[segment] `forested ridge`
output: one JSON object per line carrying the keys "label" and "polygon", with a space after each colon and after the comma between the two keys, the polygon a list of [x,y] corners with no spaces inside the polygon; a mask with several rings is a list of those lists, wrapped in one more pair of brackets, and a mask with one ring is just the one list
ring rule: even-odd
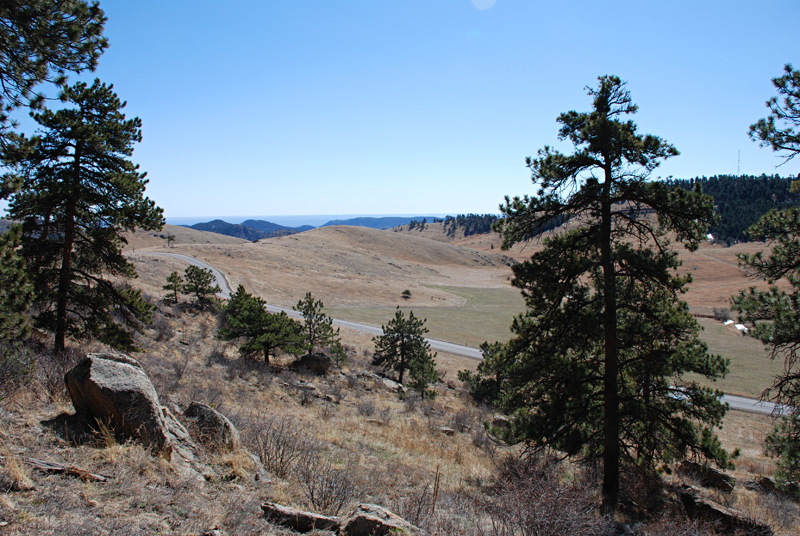
{"label": "forested ridge", "polygon": [[715,210],[720,217],[719,221],[709,227],[709,233],[719,240],[732,242],[750,240],[746,232],[760,217],[772,209],[784,209],[797,205],[800,200],[800,193],[790,193],[791,182],[799,177],[762,174],[758,176],[752,175],[717,175],[710,177],[701,177],[668,181],[676,186],[690,190],[699,183],[704,193],[711,195],[714,199]]}

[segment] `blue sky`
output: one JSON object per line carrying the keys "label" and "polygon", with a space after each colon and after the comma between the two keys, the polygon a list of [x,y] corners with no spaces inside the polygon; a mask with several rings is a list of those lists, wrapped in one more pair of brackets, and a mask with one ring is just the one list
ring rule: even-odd
{"label": "blue sky", "polygon": [[662,164],[656,175],[686,177],[727,173],[800,173],[800,160],[775,169],[782,160],[748,139],[748,126],[768,113],[763,103],[775,93],[770,79],[781,74],[785,62],[800,66],[800,3],[796,0],[702,2],[475,0],[262,0],[258,1],[104,0],[110,46],[94,75],[113,84],[121,98],[128,101],[127,114],[142,117],[144,138],[132,157],[149,176],[148,195],[165,209],[166,217],[304,214],[424,214],[495,212],[504,196],[535,192],[523,160],[546,144],[557,145],[557,114],[569,110],[589,110],[590,102],[583,89],[604,74],[616,74],[625,80],[640,111],[634,118],[641,131],[658,135],[673,143],[683,154]]}

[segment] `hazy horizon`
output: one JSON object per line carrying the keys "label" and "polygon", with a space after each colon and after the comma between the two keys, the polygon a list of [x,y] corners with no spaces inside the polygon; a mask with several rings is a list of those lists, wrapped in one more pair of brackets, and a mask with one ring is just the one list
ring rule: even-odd
{"label": "hazy horizon", "polygon": [[[366,217],[380,218],[387,217],[430,218],[434,217],[443,218],[448,215],[444,213],[436,214],[426,214],[405,213],[401,214],[326,214],[304,215],[258,215],[200,216],[166,217],[166,224],[188,226],[200,223],[209,222],[215,220],[222,220],[234,224],[240,224],[247,220],[262,220],[288,227],[299,227],[305,225],[309,225],[317,227],[334,220],[343,220]],[[461,212],[458,214],[465,214],[469,212]]]}

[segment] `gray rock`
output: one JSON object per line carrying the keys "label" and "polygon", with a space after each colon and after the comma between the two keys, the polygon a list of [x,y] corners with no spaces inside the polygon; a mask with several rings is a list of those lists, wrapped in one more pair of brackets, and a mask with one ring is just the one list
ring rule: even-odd
{"label": "gray rock", "polygon": [[167,433],[167,428],[155,389],[139,363],[132,358],[118,354],[90,354],[65,374],[65,382],[75,409],[77,413],[92,418],[108,427],[117,435],[124,439],[132,438],[139,441],[154,453],[169,460],[173,449]]}
{"label": "gray rock", "polygon": [[208,405],[198,402],[192,402],[183,415],[189,420],[189,432],[196,441],[211,449],[221,451],[234,451],[239,449],[241,445],[239,432],[231,422],[223,415]]}
{"label": "gray rock", "polygon": [[411,524],[383,507],[372,504],[361,504],[348,517],[341,531],[342,536],[378,536],[397,535],[420,536],[426,534],[423,530]]}
{"label": "gray rock", "polygon": [[266,502],[260,506],[265,516],[271,522],[285,526],[295,531],[304,533],[314,530],[327,530],[335,532],[339,530],[342,521],[337,517],[327,516],[310,512],[299,510],[270,502]]}
{"label": "gray rock", "polygon": [[724,534],[746,534],[752,536],[773,536],[774,533],[770,527],[755,521],[742,512],[729,508],[699,496],[699,489],[687,486],[684,490],[679,492],[679,497],[689,517],[693,519],[712,523],[717,531]]}
{"label": "gray rock", "polygon": [[736,484],[736,479],[728,474],[705,465],[686,460],[680,464],[680,471],[685,474],[695,478],[705,487],[712,487],[728,493],[732,492]]}

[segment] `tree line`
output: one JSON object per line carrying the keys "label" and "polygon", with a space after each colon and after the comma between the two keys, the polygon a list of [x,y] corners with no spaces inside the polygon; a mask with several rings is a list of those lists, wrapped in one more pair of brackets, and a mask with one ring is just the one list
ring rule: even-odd
{"label": "tree line", "polygon": [[748,229],[755,224],[758,219],[772,209],[785,209],[800,203],[800,193],[791,191],[791,184],[797,177],[762,174],[758,176],[750,175],[722,175],[689,179],[667,180],[668,184],[688,190],[693,190],[698,184],[704,193],[711,195],[714,201],[715,212],[719,215],[718,221],[710,224],[708,229],[717,241],[728,242],[748,241],[754,238],[747,233]]}

